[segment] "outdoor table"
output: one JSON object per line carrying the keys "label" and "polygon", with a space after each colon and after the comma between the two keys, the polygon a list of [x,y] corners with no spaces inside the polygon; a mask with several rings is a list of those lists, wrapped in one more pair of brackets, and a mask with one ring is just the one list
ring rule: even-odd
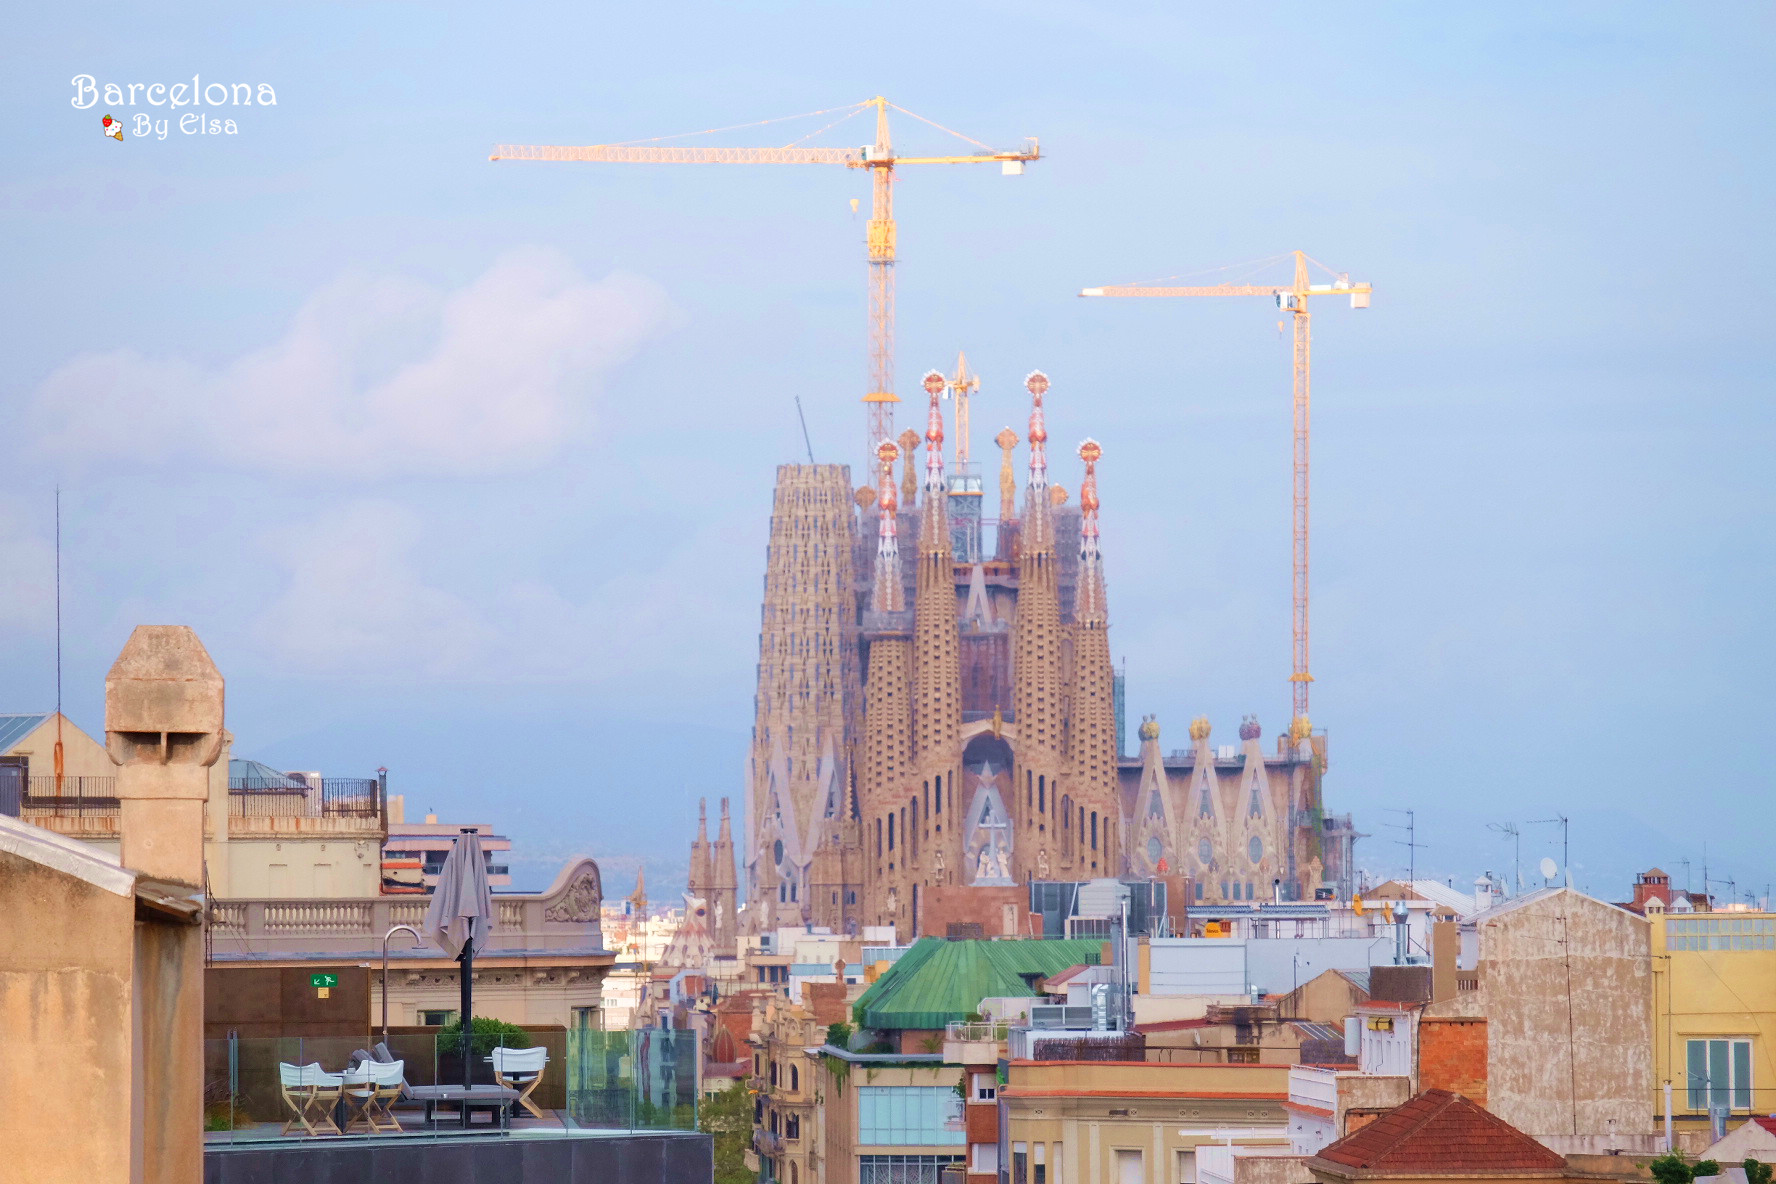
{"label": "outdoor table", "polygon": [[440,1104],[453,1104],[459,1107],[462,1127],[470,1126],[470,1117],[473,1107],[496,1110],[500,1128],[505,1129],[507,1112],[512,1102],[518,1098],[520,1091],[495,1085],[478,1085],[467,1087],[456,1085],[408,1086],[408,1094],[412,1101],[423,1102],[425,1107],[425,1122],[429,1125],[433,1124],[435,1107]]}

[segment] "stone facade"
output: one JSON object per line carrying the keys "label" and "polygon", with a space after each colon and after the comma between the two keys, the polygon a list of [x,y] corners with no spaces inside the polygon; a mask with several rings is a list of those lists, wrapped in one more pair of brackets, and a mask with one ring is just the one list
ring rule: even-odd
{"label": "stone facade", "polygon": [[1486,1105],[1492,1113],[1533,1136],[1636,1135],[1652,1131],[1658,1091],[1654,1081],[1651,965],[1648,921],[1630,912],[1565,887],[1528,893],[1474,916],[1463,924],[1475,940],[1477,987],[1424,1009],[1423,1024],[1453,1017],[1485,1017]]}
{"label": "stone facade", "polygon": [[[1191,877],[1194,899],[1210,902],[1310,898],[1324,885],[1348,892],[1349,820],[1326,820],[1319,796],[1326,751],[1323,735],[1283,736],[1274,755],[1260,752],[1256,721],[1243,724],[1239,751],[1209,749],[1207,721],[1193,725],[1190,753],[1160,754],[1157,721],[1143,723],[1141,759],[1123,760],[1104,562],[1098,547],[1097,443],[1086,441],[1078,507],[1049,481],[1042,399],[1048,381],[1032,375],[1028,478],[1018,519],[996,523],[991,557],[958,561],[944,461],[944,424],[934,398],[925,435],[925,480],[914,482],[908,441],[882,443],[873,482],[850,495],[843,466],[779,466],[768,556],[748,805],[749,931],[810,924],[853,935],[869,925],[892,925],[901,939],[932,930],[921,918],[934,890],[1017,888],[1031,881],[1129,876]],[[897,485],[894,464],[905,458],[905,482]]]}

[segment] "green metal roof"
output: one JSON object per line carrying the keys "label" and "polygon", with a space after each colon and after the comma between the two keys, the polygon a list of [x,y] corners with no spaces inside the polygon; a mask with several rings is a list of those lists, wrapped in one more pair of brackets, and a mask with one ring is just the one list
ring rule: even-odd
{"label": "green metal roof", "polygon": [[977,1012],[983,999],[991,997],[1034,997],[1034,993],[1021,974],[1034,973],[1048,978],[1074,965],[1100,963],[1103,943],[1088,939],[1024,939],[951,941],[924,937],[903,955],[854,1003],[854,1018],[859,1027],[878,1029],[937,1029]]}

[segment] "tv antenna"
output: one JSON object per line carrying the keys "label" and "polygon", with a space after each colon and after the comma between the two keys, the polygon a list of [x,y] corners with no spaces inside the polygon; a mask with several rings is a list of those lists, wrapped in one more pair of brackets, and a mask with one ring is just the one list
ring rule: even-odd
{"label": "tv antenna", "polygon": [[1391,812],[1404,815],[1407,821],[1403,824],[1388,823],[1383,825],[1406,832],[1407,838],[1403,840],[1394,840],[1395,844],[1406,846],[1409,854],[1408,875],[1408,885],[1414,885],[1416,880],[1416,850],[1423,845],[1415,843],[1415,809],[1386,808]]}
{"label": "tv antenna", "polygon": [[[1565,814],[1560,814],[1553,818],[1541,820],[1531,820],[1530,825],[1553,824],[1557,823],[1561,829],[1562,857],[1560,870],[1563,888],[1570,885],[1570,866],[1568,860],[1569,845],[1568,847],[1569,819]],[[1545,878],[1552,878],[1545,873]]]}
{"label": "tv antenna", "polygon": [[53,768],[55,783],[55,796],[59,802],[64,795],[65,757],[63,739],[63,675],[62,630],[61,551],[60,485],[55,488],[54,516],[55,570],[55,618],[56,738],[53,750]]}
{"label": "tv antenna", "polygon": [[1521,869],[1521,839],[1520,830],[1514,822],[1506,823],[1488,823],[1487,827],[1511,839],[1514,845],[1513,867],[1514,871],[1515,893],[1521,895],[1523,891]]}

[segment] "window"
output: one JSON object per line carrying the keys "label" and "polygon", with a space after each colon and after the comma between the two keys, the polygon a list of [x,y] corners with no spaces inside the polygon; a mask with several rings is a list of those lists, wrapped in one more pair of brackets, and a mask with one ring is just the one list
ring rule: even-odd
{"label": "window", "polygon": [[1114,1152],[1116,1168],[1115,1184],[1145,1184],[1143,1167],[1142,1152],[1138,1149],[1116,1149]]}
{"label": "window", "polygon": [[1196,1169],[1196,1153],[1195,1149],[1177,1151],[1177,1170],[1176,1179],[1179,1184],[1196,1184],[1198,1177]]}
{"label": "window", "polygon": [[971,1159],[969,1170],[971,1174],[997,1174],[999,1165],[998,1156],[998,1146],[995,1142],[970,1145]]}
{"label": "window", "polygon": [[790,1090],[794,1091],[799,1091],[799,1070],[797,1066],[791,1065],[789,1071]]}
{"label": "window", "polygon": [[1012,1144],[1011,1157],[1011,1171],[1010,1176],[1011,1184],[1029,1184],[1028,1175],[1028,1157],[1027,1144],[1023,1142],[1016,1142]]}
{"label": "window", "polygon": [[860,1155],[859,1160],[859,1184],[940,1184],[940,1174],[944,1165],[963,1163],[962,1155]]}
{"label": "window", "polygon": [[961,1100],[951,1086],[861,1086],[858,1090],[858,1144],[923,1146],[965,1145],[966,1139],[959,1121]]}
{"label": "window", "polygon": [[1708,918],[1672,918],[1666,922],[1667,948],[1672,951],[1739,950],[1776,950],[1776,920],[1765,918]]}
{"label": "window", "polygon": [[1708,1110],[1719,1108],[1750,1110],[1752,1103],[1751,1041],[1743,1037],[1687,1041],[1688,1106],[1693,1110]]}
{"label": "window", "polygon": [[973,1081],[973,1092],[972,1097],[974,1102],[992,1102],[996,1100],[997,1079],[995,1074],[974,1074]]}
{"label": "window", "polygon": [[799,1120],[799,1115],[792,1115],[786,1116],[784,1136],[788,1139],[800,1139]]}
{"label": "window", "polygon": [[1045,1156],[1045,1144],[1038,1142],[1033,1145],[1032,1168],[1032,1184],[1048,1184],[1047,1168]]}
{"label": "window", "polygon": [[457,1014],[456,1010],[430,1009],[418,1011],[418,1023],[422,1026],[431,1026],[442,1027],[454,1022]]}
{"label": "window", "polygon": [[770,1067],[769,1078],[770,1084],[774,1086],[778,1084],[779,1078],[779,1065],[773,1060]]}

